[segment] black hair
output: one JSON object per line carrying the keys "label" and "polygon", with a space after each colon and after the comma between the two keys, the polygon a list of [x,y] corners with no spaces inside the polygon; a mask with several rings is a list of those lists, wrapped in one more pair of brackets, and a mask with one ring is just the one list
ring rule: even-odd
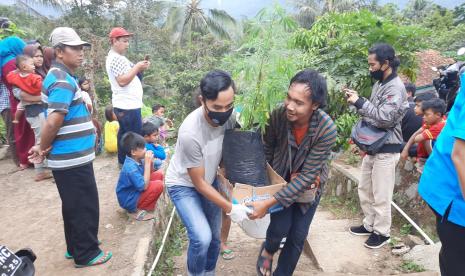
{"label": "black hair", "polygon": [[109,105],[105,107],[105,116],[106,120],[110,122],[114,121],[113,114],[114,114],[113,110],[113,106],[111,105]]}
{"label": "black hair", "polygon": [[143,148],[145,148],[145,142],[144,138],[140,135],[134,132],[129,132],[125,133],[121,139],[120,145],[122,148],[125,155],[131,157],[131,151]]}
{"label": "black hair", "polygon": [[158,112],[157,111],[161,108],[165,108],[165,106],[161,104],[154,104],[152,107],[152,113]]}
{"label": "black hair", "polygon": [[385,63],[385,61],[389,61],[389,66],[391,67],[393,72],[397,72],[397,70],[400,64],[400,60],[396,57],[394,48],[390,45],[385,43],[378,43],[371,47],[368,51],[369,54],[375,54],[376,58],[376,59],[381,65]]}
{"label": "black hair", "polygon": [[444,115],[446,110],[446,105],[444,100],[438,98],[435,98],[422,102],[422,111],[424,112],[429,109],[430,109],[435,113],[439,113],[442,115]]}
{"label": "black hair", "polygon": [[158,129],[155,124],[154,124],[150,122],[145,122],[142,126],[141,133],[144,137],[152,134],[159,131],[158,130]]}
{"label": "black hair", "polygon": [[416,87],[413,83],[408,82],[404,84],[406,91],[411,93],[413,98],[414,96],[415,98]]}
{"label": "black hair", "polygon": [[80,87],[85,81],[91,81],[89,79],[84,76],[80,78],[79,77],[78,83]]}
{"label": "black hair", "polygon": [[414,102],[417,103],[419,103],[433,99],[438,98],[436,94],[429,92],[418,95],[414,98]]}
{"label": "black hair", "polygon": [[209,100],[213,100],[217,99],[219,92],[223,91],[231,87],[236,92],[235,84],[231,77],[229,73],[221,70],[214,70],[207,73],[202,79],[200,83],[200,88],[202,97],[204,101]]}
{"label": "black hair", "polygon": [[306,69],[299,72],[291,79],[289,87],[297,83],[304,84],[308,87],[310,91],[310,96],[313,103],[318,103],[320,108],[324,108],[326,105],[328,91],[327,93],[327,86],[326,79],[320,74],[316,71],[312,69]]}

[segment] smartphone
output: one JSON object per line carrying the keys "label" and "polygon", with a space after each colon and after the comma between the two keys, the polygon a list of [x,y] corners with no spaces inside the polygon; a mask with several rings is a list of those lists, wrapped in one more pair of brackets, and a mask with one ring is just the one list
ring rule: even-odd
{"label": "smartphone", "polygon": [[148,55],[145,55],[144,59],[145,61],[149,61],[150,57],[150,55],[146,54]]}

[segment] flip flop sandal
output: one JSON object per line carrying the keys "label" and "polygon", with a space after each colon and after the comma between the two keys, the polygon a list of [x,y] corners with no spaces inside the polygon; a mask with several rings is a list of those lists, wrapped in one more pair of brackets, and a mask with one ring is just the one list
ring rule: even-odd
{"label": "flip flop sandal", "polygon": [[227,249],[220,252],[221,257],[225,260],[230,260],[235,258],[234,250],[233,252],[231,249]]}
{"label": "flip flop sandal", "polygon": [[257,275],[261,276],[265,276],[264,275],[261,271],[261,268],[265,269],[265,270],[270,272],[270,276],[271,275],[272,267],[272,261],[274,260],[262,256],[262,253],[265,248],[265,243],[262,243],[262,244],[258,257],[256,265],[256,269]]}
{"label": "flip flop sandal", "polygon": [[154,216],[153,215],[148,213],[146,210],[143,210],[139,212],[135,218],[138,221],[146,221],[154,219]]}
{"label": "flip flop sandal", "polygon": [[[64,255],[65,259],[69,259],[68,260],[75,258],[68,252],[70,251],[66,251],[66,253]],[[99,245],[103,244],[102,243],[99,239],[98,244]]]}
{"label": "flip flop sandal", "polygon": [[111,251],[107,251],[105,252],[101,251],[101,253],[96,257],[88,263],[83,265],[75,264],[75,268],[81,268],[93,266],[100,265],[105,263],[112,258],[112,253]]}

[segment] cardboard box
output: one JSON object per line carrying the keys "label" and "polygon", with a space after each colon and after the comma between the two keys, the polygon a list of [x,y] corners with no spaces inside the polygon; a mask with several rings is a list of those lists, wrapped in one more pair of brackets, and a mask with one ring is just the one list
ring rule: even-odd
{"label": "cardboard box", "polygon": [[[275,172],[269,164],[267,164],[267,171],[270,185],[262,187],[256,187],[249,185],[236,183],[232,193],[232,197],[234,202],[241,203],[246,203],[263,200],[271,198],[274,194],[283,188],[287,183],[282,177]],[[280,204],[276,204],[268,210],[271,213],[282,210],[283,208]]]}

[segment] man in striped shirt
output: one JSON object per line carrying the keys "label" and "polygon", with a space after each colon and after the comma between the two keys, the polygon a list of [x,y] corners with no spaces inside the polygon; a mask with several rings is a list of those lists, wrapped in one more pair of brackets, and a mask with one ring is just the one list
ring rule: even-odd
{"label": "man in striped shirt", "polygon": [[[321,108],[325,106],[327,95],[327,87],[325,78],[313,70],[305,70],[296,74],[291,80],[286,99],[283,105],[273,111],[264,134],[264,147],[267,160],[274,170],[289,183],[268,200],[253,202],[254,214],[250,217],[254,219],[263,217],[271,206],[280,203],[284,208],[284,210],[270,214],[270,224],[267,231],[266,240],[262,246],[257,263],[257,271],[259,275],[272,275],[272,257],[279,248],[281,240],[286,236],[286,241],[278,260],[278,264],[273,275],[292,275],[302,251],[304,242],[307,237],[310,225],[321,196],[321,185],[326,182],[328,175],[328,162],[331,152],[336,140],[336,128],[330,117]],[[304,196],[310,188],[315,188],[317,192],[314,198]]]}
{"label": "man in striped shirt", "polygon": [[65,27],[59,27],[53,30],[50,38],[55,51],[56,59],[43,82],[42,93],[44,102],[48,104],[47,115],[41,134],[41,143],[31,149],[29,159],[35,163],[40,162],[46,156],[48,164],[52,171],[62,202],[62,211],[67,249],[65,257],[69,259],[74,259],[75,267],[83,267],[105,263],[112,257],[111,252],[103,252],[99,247],[98,240],[99,210],[99,202],[98,195],[92,162],[95,157],[94,149],[95,133],[90,114],[87,109],[73,72],[83,63],[83,46],[91,46],[86,42],[82,41],[73,29]]}

